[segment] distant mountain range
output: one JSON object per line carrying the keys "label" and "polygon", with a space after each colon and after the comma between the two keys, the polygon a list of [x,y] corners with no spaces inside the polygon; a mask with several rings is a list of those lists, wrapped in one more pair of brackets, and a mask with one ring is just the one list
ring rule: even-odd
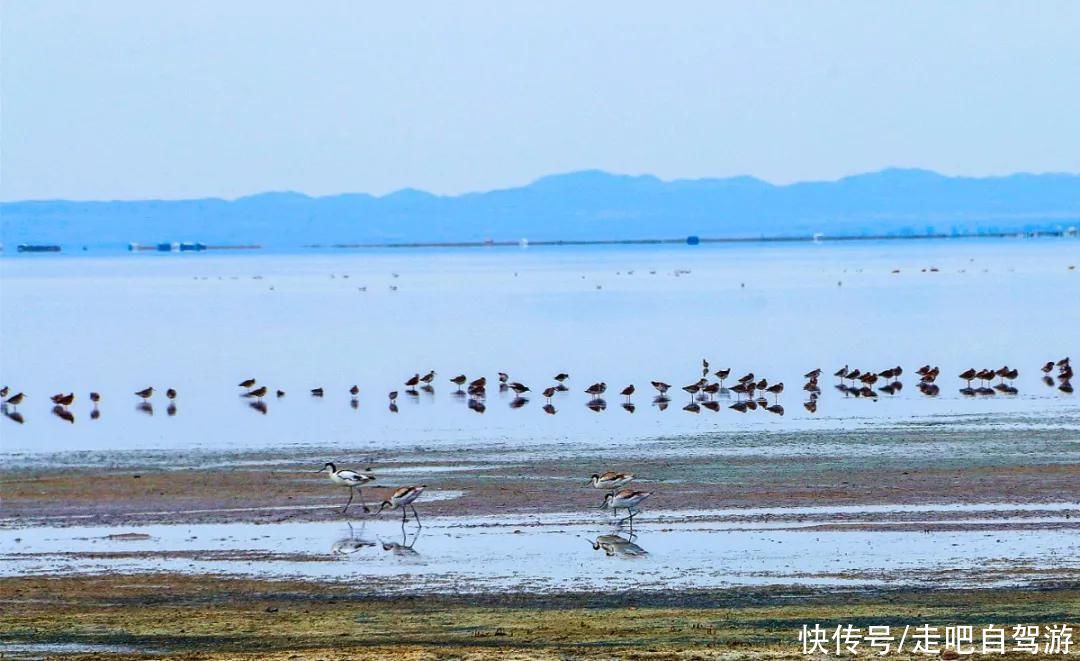
{"label": "distant mountain range", "polygon": [[949,177],[925,170],[891,169],[825,182],[810,182],[779,186],[751,177],[663,181],[653,176],[624,176],[594,170],[548,176],[521,187],[444,197],[409,188],[380,197],[360,193],[315,197],[289,192],[260,194],[229,201],[220,199],[113,201],[27,201],[0,204],[0,239],[9,251],[16,243],[55,243],[67,246],[192,241],[214,244],[258,243],[268,247],[292,247],[306,244],[446,242],[496,240],[582,240],[672,238],[690,236],[744,238],[823,235],[896,235],[1062,229],[1080,224],[1080,174],[1024,174],[983,178]]}

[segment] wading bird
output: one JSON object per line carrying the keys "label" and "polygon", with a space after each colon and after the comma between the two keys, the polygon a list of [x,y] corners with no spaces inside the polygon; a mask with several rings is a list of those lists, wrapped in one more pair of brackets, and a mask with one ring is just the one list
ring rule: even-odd
{"label": "wading bird", "polygon": [[637,512],[636,509],[643,501],[652,495],[652,492],[637,491],[629,489],[624,489],[616,493],[609,493],[605,495],[604,501],[601,507],[605,509],[611,509],[616,517],[619,509],[626,509],[630,515],[619,520],[621,522],[627,520],[631,521]]}
{"label": "wading bird", "polygon": [[377,515],[381,514],[385,509],[401,509],[403,513],[402,523],[407,520],[407,513],[406,508],[411,508],[418,526],[421,526],[417,512],[413,503],[422,493],[426,489],[426,485],[419,486],[410,486],[399,488],[386,500],[381,503],[380,508]]}
{"label": "wading bird", "polygon": [[146,400],[152,397],[154,391],[153,387],[149,387],[142,390],[135,392],[135,395],[139,397],[144,400]]}
{"label": "wading bird", "polygon": [[239,383],[238,386],[239,387],[247,389],[255,385],[256,381],[257,380],[253,378],[249,378]]}
{"label": "wading bird", "polygon": [[[365,473],[359,473],[355,471],[344,469],[338,470],[333,463],[327,462],[324,467],[316,472],[321,473],[325,472],[329,474],[329,479],[336,484],[349,487],[350,491],[349,499],[342,511],[342,514],[346,512],[353,499],[356,492],[364,485],[376,479],[371,473],[372,468],[368,468]],[[370,512],[370,510],[364,501],[361,490],[360,497],[364,512]]]}
{"label": "wading bird", "polygon": [[633,480],[635,476],[631,473],[623,473],[612,471],[605,472],[592,475],[587,485],[597,489],[613,490],[623,486]]}

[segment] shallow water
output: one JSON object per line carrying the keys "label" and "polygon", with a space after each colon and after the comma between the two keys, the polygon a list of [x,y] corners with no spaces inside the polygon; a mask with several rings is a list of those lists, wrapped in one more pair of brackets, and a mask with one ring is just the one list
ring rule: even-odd
{"label": "shallow water", "polygon": [[[32,396],[18,408],[24,423],[0,418],[1,455],[76,450],[252,448],[311,444],[360,450],[448,444],[464,447],[529,443],[618,444],[671,435],[734,431],[828,430],[916,420],[957,422],[956,416],[1030,415],[1030,423],[1077,419],[1079,401],[1039,382],[1038,364],[1077,351],[1080,305],[1080,272],[1066,268],[1080,261],[1080,242],[1067,239],[856,242],[851,244],[375,251],[282,255],[126,255],[106,259],[38,256],[0,259],[0,381]],[[698,378],[702,356],[712,364],[786,383],[784,416],[729,411],[685,413],[687,398],[680,390],[665,412],[652,404],[652,378],[678,386]],[[816,416],[802,410],[801,374],[818,366],[830,373],[844,363],[877,370],[897,364],[905,366],[904,391],[872,401],[845,397],[822,379],[824,391]],[[446,379],[460,372],[493,380],[498,369],[533,387],[527,404],[513,410],[510,395],[491,388],[483,415],[468,408]],[[1020,368],[1019,396],[964,398],[953,375],[970,366],[998,367],[1004,364]],[[250,375],[289,394],[268,400],[265,415],[249,407],[234,384]],[[174,416],[156,395],[152,416],[136,410],[133,391],[151,384],[180,390]],[[923,362],[942,365],[942,397],[928,400],[916,391],[913,370]],[[570,372],[571,392],[556,396],[551,416],[538,393],[558,370]],[[429,368],[439,371],[434,394],[407,396],[402,381]],[[73,424],[51,414],[47,395],[63,390],[77,393]],[[609,383],[606,411],[589,411],[582,388],[599,379]],[[628,382],[638,387],[633,414],[621,408],[617,391]],[[86,392],[103,392],[99,418],[91,419]],[[386,391],[401,390],[397,414],[388,410]],[[362,389],[355,409],[346,390],[355,383]],[[327,397],[312,399],[306,390],[323,386]]]}
{"label": "shallow water", "polygon": [[[422,518],[423,528],[391,518],[325,523],[227,524],[49,528],[0,531],[0,576],[38,573],[171,571],[304,578],[350,583],[381,592],[522,590],[661,589],[725,587],[747,585],[809,585],[890,586],[943,584],[953,587],[1019,585],[1056,580],[1075,580],[1080,573],[1080,540],[1069,520],[1079,512],[1075,503],[1048,504],[1039,513],[1008,503],[967,507],[877,508],[882,517],[861,523],[848,521],[843,508],[805,508],[806,520],[750,521],[688,520],[711,513],[667,512],[658,516],[643,512],[633,528],[613,526],[614,519],[605,513]],[[926,532],[868,526],[906,509],[934,519],[914,522]],[[999,518],[978,519],[979,529],[953,530],[946,526],[973,522],[964,513],[1000,511]],[[793,513],[776,509],[778,517]]]}

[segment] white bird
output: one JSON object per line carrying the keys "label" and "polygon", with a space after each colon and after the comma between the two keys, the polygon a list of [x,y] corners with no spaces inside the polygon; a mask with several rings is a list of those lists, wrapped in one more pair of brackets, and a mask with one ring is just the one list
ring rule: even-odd
{"label": "white bird", "polygon": [[392,510],[400,508],[403,513],[403,524],[407,518],[407,508],[411,507],[418,526],[420,525],[418,514],[413,503],[422,493],[426,489],[426,485],[419,486],[410,486],[397,489],[387,500],[383,501],[377,514],[381,514],[383,510],[388,508]]}
{"label": "white bird", "polygon": [[[376,479],[374,475],[370,474],[371,469],[369,468],[366,473],[359,473],[355,471],[344,469],[338,470],[333,463],[327,462],[321,470],[315,472],[321,473],[328,472],[330,480],[337,484],[349,487],[350,491],[349,499],[342,513],[345,513],[350,505],[357,490],[364,485]],[[364,501],[362,491],[360,495],[362,504],[365,512],[370,512],[370,510]]]}
{"label": "white bird", "polygon": [[593,488],[614,490],[625,485],[634,479],[634,475],[629,473],[620,473],[612,471],[607,471],[602,473],[592,475],[589,483]]}
{"label": "white bird", "polygon": [[615,493],[606,493],[602,508],[611,508],[616,515],[619,509],[625,509],[629,512],[629,516],[621,520],[631,519],[631,522],[636,513],[635,508],[643,501],[652,495],[652,492],[637,491],[629,489],[625,489]]}

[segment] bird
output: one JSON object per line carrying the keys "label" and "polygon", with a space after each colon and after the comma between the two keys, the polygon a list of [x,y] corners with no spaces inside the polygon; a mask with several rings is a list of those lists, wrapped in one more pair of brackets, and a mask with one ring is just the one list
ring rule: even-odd
{"label": "bird", "polygon": [[[321,473],[325,472],[329,474],[329,479],[336,484],[349,487],[350,491],[349,499],[342,511],[343,515],[346,512],[353,499],[357,489],[370,482],[376,480],[375,476],[371,473],[372,469],[368,468],[363,474],[352,470],[344,469],[337,469],[334,463],[326,462],[324,467],[316,472]],[[360,495],[364,512],[371,512],[363,499],[362,491]]]}
{"label": "bird", "polygon": [[324,391],[322,387],[318,387],[310,390],[310,392],[313,397],[324,397]]}
{"label": "bird", "polygon": [[651,381],[652,386],[661,394],[659,395],[665,395],[670,388],[670,384],[665,383],[661,381]]}
{"label": "bird", "polygon": [[68,394],[63,396],[55,403],[60,406],[65,408],[71,405],[74,400],[75,396],[72,392]]}
{"label": "bird", "polygon": [[621,520],[632,520],[636,513],[636,508],[646,499],[652,495],[652,492],[637,491],[629,489],[624,489],[615,493],[610,493],[606,494],[603,502],[602,508],[607,509],[612,509],[614,514],[617,515],[619,509],[625,509],[629,512],[629,516]]}
{"label": "bird", "polygon": [[721,388],[721,384],[718,382],[713,382],[702,387],[701,392],[705,393],[711,397],[719,392]]}
{"label": "bird", "polygon": [[17,406],[22,403],[26,396],[23,392],[19,392],[5,400],[5,404],[13,406]]}
{"label": "bird", "polygon": [[420,382],[426,384],[430,384],[434,379],[437,373],[432,369],[429,373],[420,378]]}
{"label": "bird", "polygon": [[168,399],[173,400],[177,397],[177,392],[174,388],[170,388],[166,390],[166,395]]}
{"label": "bird", "polygon": [[349,393],[354,397],[358,395],[360,390],[359,389],[357,385],[353,385],[349,390]]}
{"label": "bird", "polygon": [[599,382],[593,384],[586,389],[585,393],[590,395],[594,397],[598,397],[603,394],[606,390],[606,382]]}
{"label": "bird", "polygon": [[804,373],[804,378],[815,380],[822,374],[822,370],[819,368],[817,368],[805,374]]}
{"label": "bird", "polygon": [[772,385],[765,389],[768,392],[775,395],[778,399],[779,394],[783,392],[784,388],[783,382],[779,382],[779,383]]}
{"label": "bird", "polygon": [[969,388],[972,380],[974,380],[978,374],[978,373],[974,368],[970,368],[958,375],[960,379],[965,380],[968,384]]}
{"label": "bird", "polygon": [[700,391],[701,387],[699,383],[693,383],[682,387],[682,389],[690,394],[692,400],[694,395]]}
{"label": "bird", "polygon": [[519,395],[525,392],[529,392],[530,390],[528,387],[518,382],[512,382],[506,385],[509,388]]}
{"label": "bird", "polygon": [[6,397],[7,396],[9,391],[9,387],[7,386],[3,386],[0,390],[0,398]]}
{"label": "bird", "polygon": [[409,378],[404,384],[406,387],[411,388],[415,387],[420,381],[420,376],[417,372],[413,377]]}
{"label": "bird", "polygon": [[466,375],[461,374],[450,379],[450,382],[456,385],[459,391],[461,390],[461,386],[465,384],[467,380]]}
{"label": "bird", "polygon": [[153,387],[148,387],[144,389],[136,392],[135,391],[135,395],[145,400],[150,399],[148,398],[152,397],[154,391]]}
{"label": "bird", "polygon": [[65,396],[63,392],[50,396],[50,402],[51,400],[54,404],[58,404],[61,399]]}
{"label": "bird", "polygon": [[715,372],[714,375],[720,382],[723,388],[723,381],[729,377],[732,368],[725,368],[727,369],[722,369]]}
{"label": "bird", "polygon": [[260,399],[267,394],[268,388],[265,386],[261,386],[244,393],[242,396],[248,398],[255,398]]}
{"label": "bird", "polygon": [[390,391],[388,395],[388,397],[391,403],[395,402],[398,396],[398,391]]}
{"label": "bird", "polygon": [[95,392],[90,392],[89,397],[90,401],[96,404],[100,401],[101,397],[99,393]]}
{"label": "bird", "polygon": [[560,384],[564,382],[564,381],[570,377],[567,373],[560,373],[556,375],[555,374],[554,380],[560,383]]}
{"label": "bird", "polygon": [[255,385],[257,379],[251,378],[246,379],[238,384],[238,387],[248,389]]}
{"label": "bird", "polygon": [[587,485],[597,489],[603,489],[614,490],[620,488],[634,479],[634,474],[630,473],[623,473],[612,471],[606,471],[602,473],[596,473],[592,475]]}
{"label": "bird", "polygon": [[1054,361],[1048,361],[1041,369],[1042,372],[1048,374],[1052,371],[1055,365]]}
{"label": "bird", "polygon": [[542,391],[542,396],[550,403],[551,398],[553,397],[556,392],[556,386],[551,386]]}
{"label": "bird", "polygon": [[835,372],[834,371],[834,376],[835,376],[842,381],[847,377],[848,373],[848,365],[844,365],[844,366]]}
{"label": "bird", "polygon": [[381,503],[380,508],[377,515],[381,514],[385,509],[402,509],[403,515],[402,521],[405,522],[407,518],[407,513],[406,508],[411,507],[418,526],[422,527],[419,520],[418,514],[413,503],[422,493],[426,489],[426,485],[419,486],[408,486],[399,488],[386,500]]}
{"label": "bird", "polygon": [[481,377],[476,379],[469,383],[469,389],[482,389],[486,387],[486,377]]}
{"label": "bird", "polygon": [[622,390],[620,394],[626,397],[629,403],[631,397],[635,391],[635,386],[632,384],[626,387]]}
{"label": "bird", "polygon": [[276,396],[277,398],[281,398],[285,396],[286,392],[280,389],[279,389],[277,390],[276,391]]}
{"label": "bird", "polygon": [[507,373],[502,372],[498,372],[498,380],[500,384],[506,384],[509,377]]}

